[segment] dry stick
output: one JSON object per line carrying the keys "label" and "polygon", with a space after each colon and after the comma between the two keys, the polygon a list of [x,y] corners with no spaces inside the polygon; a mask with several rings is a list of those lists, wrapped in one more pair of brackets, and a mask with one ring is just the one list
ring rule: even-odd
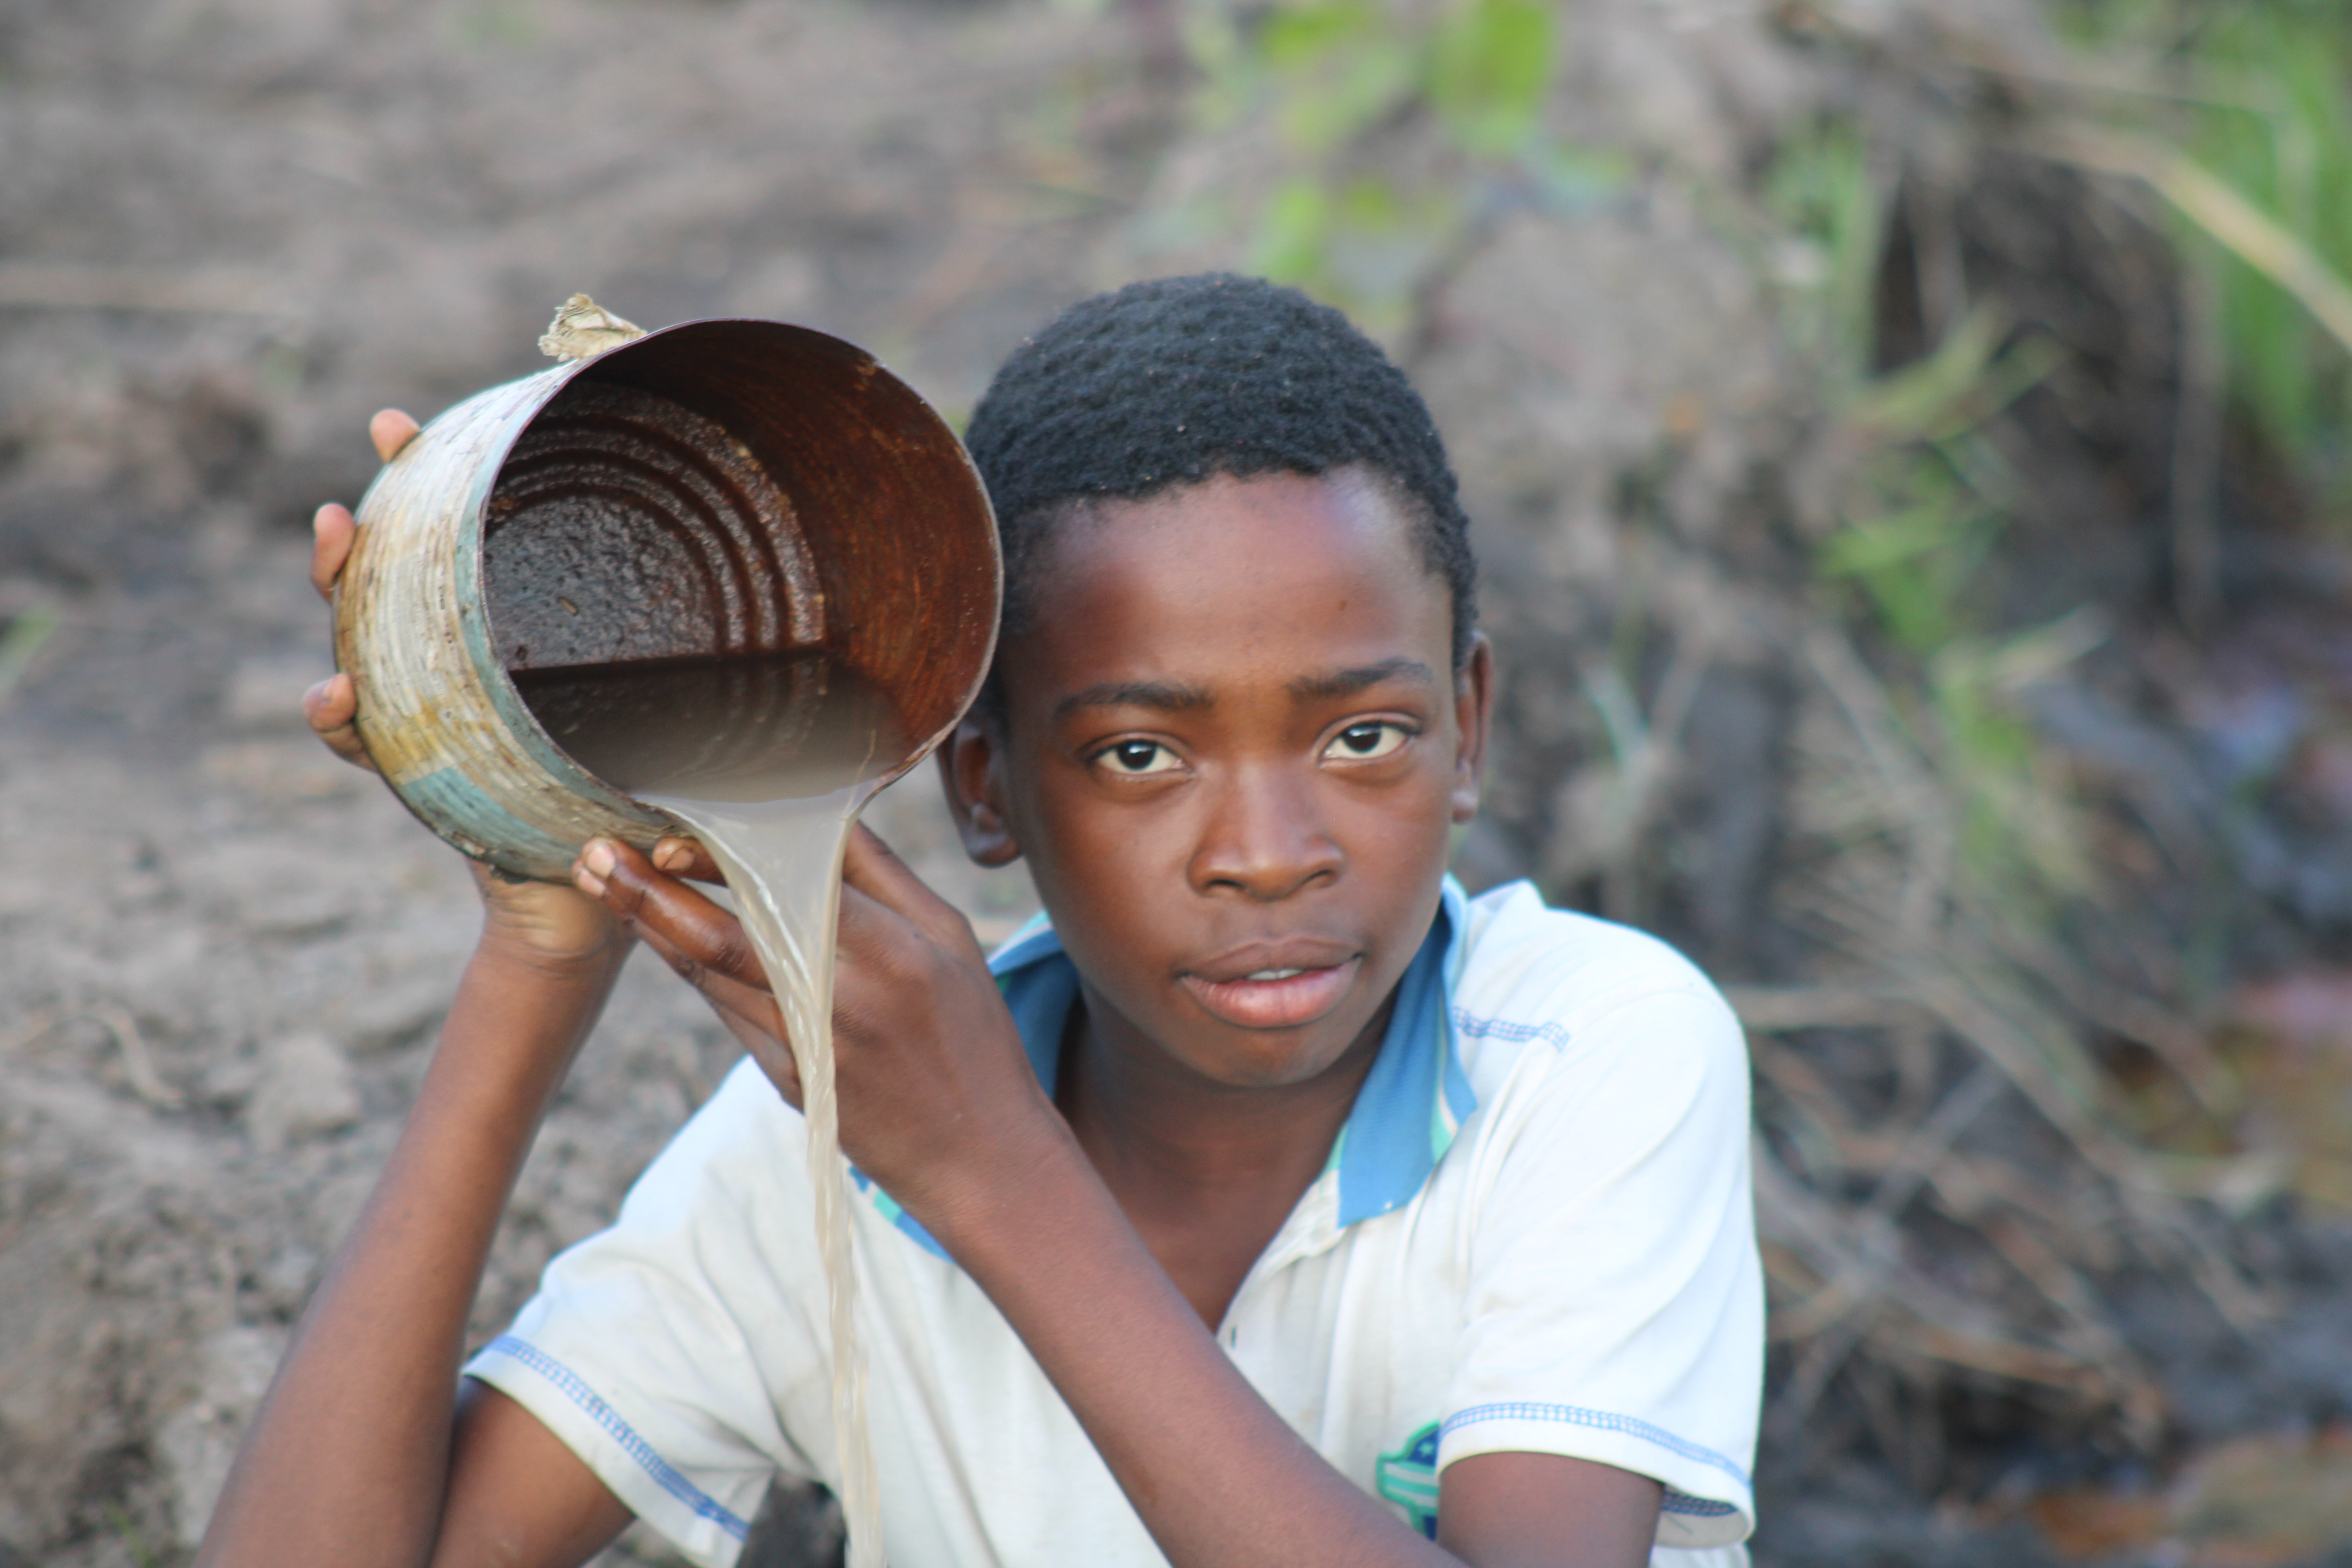
{"label": "dry stick", "polygon": [[1948,808],[1927,770],[1894,737],[1895,731],[1878,684],[1849,641],[1833,628],[1816,623],[1805,633],[1804,648],[1810,665],[1843,710],[1906,828],[1913,851],[1898,923],[1905,933],[1924,942],[1944,904],[1957,852],[1957,837]]}
{"label": "dry stick", "polygon": [[1958,1136],[2006,1088],[2000,1074],[1990,1064],[1980,1062],[1963,1083],[1942,1101],[1931,1117],[1913,1132],[1884,1175],[1861,1215],[1866,1223],[1889,1226],[1929,1176],[1950,1153]]}
{"label": "dry stick", "polygon": [[1871,1296],[1902,1263],[1895,1248],[1895,1221],[1935,1166],[1948,1155],[1958,1132],[1996,1098],[2003,1086],[1997,1071],[1981,1063],[1975,1071],[1905,1143],[1866,1206],[1849,1222],[1849,1243],[1856,1248],[1845,1265],[1805,1304],[1813,1316],[1837,1315],[1799,1363],[1784,1407],[1800,1419],[1879,1316]]}
{"label": "dry stick", "polygon": [[[1859,1267],[1843,1215],[1788,1176],[1768,1148],[1759,1147],[1755,1161],[1759,1218],[1767,1230],[1768,1257],[1786,1256],[1815,1268],[1816,1277],[1844,1276],[1836,1290],[1822,1290],[1798,1308],[1776,1314],[1770,1330],[1775,1340],[1812,1338],[1770,1415],[1775,1430],[1790,1432],[1808,1415],[1832,1375],[1864,1340],[1879,1343],[1888,1354],[1917,1356],[1981,1372],[2039,1383],[2084,1397],[2111,1385],[2111,1373],[2070,1352],[2028,1346],[1986,1324],[1986,1304],[1964,1298],[1902,1267],[1900,1258],[1885,1259],[1880,1272]],[[1783,1268],[1775,1268],[1775,1278],[1801,1288]]]}
{"label": "dry stick", "polygon": [[[2145,1180],[2143,1169],[2051,1075],[2054,1058],[2032,1042],[2032,1031],[2012,1026],[1974,985],[1961,985],[1948,949],[1936,940],[1939,927],[1948,935],[1949,877],[1956,844],[1946,804],[1925,767],[1898,739],[1876,680],[1844,639],[1828,627],[1814,627],[1805,645],[1811,663],[1844,713],[1908,833],[1914,855],[1895,934],[1902,955],[1881,953],[1880,967],[1912,971],[1913,993],[1987,1056],[1971,1093],[1932,1120],[1937,1130],[1900,1176],[1890,1173],[1861,1219],[1858,1254],[1806,1303],[1805,1318],[1837,1317],[1802,1357],[1775,1417],[1801,1418],[1854,1347],[1874,1331],[1884,1312],[1849,1309],[1864,1288],[1888,1281],[1895,1215],[1940,1163],[1965,1119],[1981,1110],[2004,1073],[2100,1169]],[[2121,1381],[2133,1413],[2146,1411],[2145,1380],[2113,1353],[2119,1343],[2085,1289],[2050,1291],[2033,1274],[2020,1271],[2075,1329],[2072,1339],[2094,1353],[2071,1359],[1936,1324],[1931,1354],[2082,1389],[2085,1372],[2107,1388]],[[1798,1322],[1783,1320],[1781,1332],[1797,1332]],[[1868,945],[1880,945],[1884,931],[1870,933]]]}
{"label": "dry stick", "polygon": [[1948,1025],[2008,1069],[2039,1110],[2059,1129],[2091,1166],[2108,1179],[2131,1219],[2135,1238],[2151,1248],[2163,1246],[2190,1268],[2201,1289],[2232,1327],[2249,1332],[2272,1314],[2271,1305],[2245,1285],[2216,1243],[2202,1234],[2181,1206],[2181,1193],[2209,1191],[2239,1166],[2238,1161],[2181,1158],[2166,1163],[2154,1160],[2123,1142],[2052,1083],[2042,1069],[2051,1053],[2034,1044],[2030,1028],[1982,996],[1972,996],[1938,976],[1920,981]]}
{"label": "dry stick", "polygon": [[157,1110],[173,1110],[182,1107],[184,1097],[166,1084],[156,1070],[152,1056],[132,1016],[121,1006],[105,1005],[89,1009],[88,1015],[108,1029],[122,1056],[126,1076],[134,1092],[143,1101]]}

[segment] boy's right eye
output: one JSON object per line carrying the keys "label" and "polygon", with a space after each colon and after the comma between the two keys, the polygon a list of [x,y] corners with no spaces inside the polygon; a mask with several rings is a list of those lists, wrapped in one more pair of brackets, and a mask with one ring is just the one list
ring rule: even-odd
{"label": "boy's right eye", "polygon": [[1174,771],[1179,764],[1176,756],[1168,747],[1152,741],[1132,740],[1115,743],[1097,753],[1095,760],[1106,765],[1114,773],[1125,776],[1145,776]]}

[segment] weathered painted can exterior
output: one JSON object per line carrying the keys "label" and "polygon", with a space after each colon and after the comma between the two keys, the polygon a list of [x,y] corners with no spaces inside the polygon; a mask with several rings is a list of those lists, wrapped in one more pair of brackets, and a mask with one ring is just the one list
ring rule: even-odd
{"label": "weathered painted can exterior", "polygon": [[480,585],[482,523],[504,458],[526,425],[586,362],[575,362],[482,393],[444,412],[381,472],[358,508],[359,535],[336,595],[336,663],[356,678],[360,737],[388,784],[425,824],[465,853],[516,876],[560,880],[582,842],[604,834],[648,847],[668,826],[667,819],[604,786],[558,752],[525,710],[490,647]]}

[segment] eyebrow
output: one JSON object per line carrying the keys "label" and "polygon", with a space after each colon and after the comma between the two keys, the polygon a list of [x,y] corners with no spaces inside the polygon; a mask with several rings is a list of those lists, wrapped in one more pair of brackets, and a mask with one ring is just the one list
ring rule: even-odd
{"label": "eyebrow", "polygon": [[[1131,706],[1164,712],[1193,711],[1213,706],[1214,697],[1206,689],[1184,682],[1098,682],[1065,696],[1055,706],[1053,716],[1056,721],[1078,710],[1095,707]],[[1401,657],[1369,665],[1297,677],[1285,685],[1294,700],[1311,702],[1343,699],[1389,680],[1404,679],[1427,687],[1435,683],[1433,671],[1423,661]]]}
{"label": "eyebrow", "polygon": [[1056,721],[1077,710],[1093,707],[1133,706],[1166,712],[1194,710],[1213,705],[1211,694],[1202,688],[1181,683],[1159,682],[1105,682],[1094,684],[1063,697],[1055,706],[1053,716]]}
{"label": "eyebrow", "polygon": [[1423,686],[1435,685],[1435,674],[1426,663],[1402,656],[1374,664],[1299,677],[1287,683],[1286,689],[1295,699],[1305,702],[1343,699],[1388,681],[1402,679]]}

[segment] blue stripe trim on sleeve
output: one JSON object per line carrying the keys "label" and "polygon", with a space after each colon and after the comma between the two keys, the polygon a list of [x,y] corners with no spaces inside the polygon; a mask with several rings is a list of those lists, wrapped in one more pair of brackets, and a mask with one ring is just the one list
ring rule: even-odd
{"label": "blue stripe trim on sleeve", "polygon": [[701,1517],[712,1521],[738,1542],[748,1538],[749,1523],[702,1491],[671,1465],[628,1422],[567,1366],[525,1341],[511,1335],[502,1335],[485,1347],[485,1352],[503,1355],[539,1373],[585,1412],[665,1489]]}
{"label": "blue stripe trim on sleeve", "polygon": [[1726,1456],[1635,1417],[1575,1406],[1520,1402],[1471,1406],[1446,1418],[1440,1431],[1441,1442],[1464,1427],[1486,1421],[1517,1420],[1555,1422],[1625,1434],[1682,1457],[1717,1468],[1746,1488],[1751,1484],[1748,1471]]}
{"label": "blue stripe trim on sleeve", "polygon": [[1685,1515],[1717,1518],[1737,1514],[1740,1511],[1736,1504],[1697,1498],[1668,1488],[1664,1489],[1661,1502],[1662,1511]]}

